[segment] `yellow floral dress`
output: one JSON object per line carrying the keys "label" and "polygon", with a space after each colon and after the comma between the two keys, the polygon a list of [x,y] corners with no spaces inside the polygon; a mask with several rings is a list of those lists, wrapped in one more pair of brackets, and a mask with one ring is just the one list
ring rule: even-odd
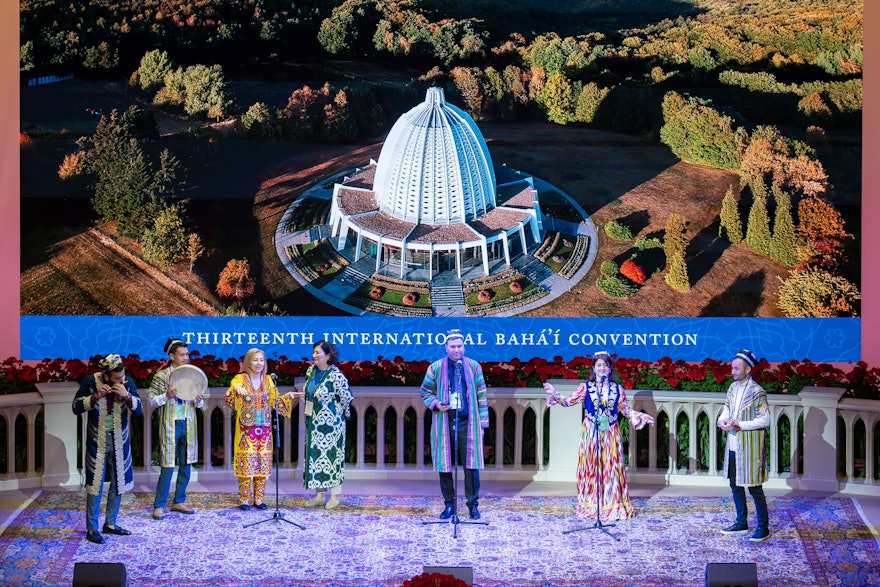
{"label": "yellow floral dress", "polygon": [[[225,395],[226,402],[236,413],[234,428],[234,449],[233,466],[235,477],[268,477],[272,468],[273,441],[272,430],[272,412],[273,408],[286,417],[290,417],[292,408],[292,398],[280,394],[269,376],[264,376],[258,390],[254,388],[247,373],[240,373],[233,378]],[[238,386],[245,390],[244,394],[235,393]]]}

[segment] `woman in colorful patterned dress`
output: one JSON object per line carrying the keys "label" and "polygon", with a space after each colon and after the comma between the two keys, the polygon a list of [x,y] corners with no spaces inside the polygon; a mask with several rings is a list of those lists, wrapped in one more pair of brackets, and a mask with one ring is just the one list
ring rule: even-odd
{"label": "woman in colorful patterned dress", "polygon": [[[548,406],[559,404],[568,407],[584,402],[585,412],[578,452],[577,480],[578,500],[576,512],[579,517],[595,519],[597,514],[597,493],[600,494],[601,521],[625,520],[631,518],[634,513],[628,494],[625,470],[624,450],[618,418],[629,418],[631,427],[637,430],[655,421],[649,414],[633,410],[628,406],[624,389],[617,383],[610,354],[603,351],[595,354],[592,372],[588,381],[582,382],[571,396],[562,398],[551,384],[544,383]],[[599,446],[597,450],[597,427]]]}
{"label": "woman in colorful patterned dress", "polygon": [[[335,346],[327,341],[323,340],[315,344],[313,350],[313,364],[308,368],[304,387],[306,426],[306,452],[303,478],[305,487],[316,492],[315,496],[306,502],[307,507],[322,506],[329,510],[338,507],[344,473],[346,439],[346,421],[350,416],[350,405],[353,398],[346,377],[335,364],[338,359],[338,352]],[[330,497],[325,504],[325,493],[329,493]]]}
{"label": "woman in colorful patterned dress", "polygon": [[251,507],[251,486],[253,481],[253,503],[256,508],[264,510],[268,507],[264,502],[265,484],[272,468],[273,443],[272,428],[272,409],[290,418],[293,398],[303,394],[292,392],[280,395],[272,380],[266,373],[267,368],[264,351],[253,347],[246,354],[243,361],[245,371],[234,376],[225,395],[226,402],[236,413],[235,424],[233,470],[239,482],[240,509],[247,510]]}

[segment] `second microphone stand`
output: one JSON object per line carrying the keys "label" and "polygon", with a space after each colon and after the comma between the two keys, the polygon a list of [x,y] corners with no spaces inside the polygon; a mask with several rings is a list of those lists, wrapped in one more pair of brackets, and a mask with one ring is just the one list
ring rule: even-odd
{"label": "second microphone stand", "polygon": [[[562,534],[568,534],[585,530],[591,530],[598,529],[617,541],[621,539],[606,528],[615,526],[615,524],[603,524],[601,520],[601,497],[603,493],[602,480],[603,476],[602,469],[602,449],[599,432],[599,411],[597,407],[595,418],[594,427],[596,447],[595,455],[596,461],[596,521],[593,525],[581,527],[563,531]],[[601,397],[601,389],[597,389],[597,394]]]}
{"label": "second microphone stand", "polygon": [[[457,482],[459,449],[458,442],[458,415],[459,403],[456,403],[453,412],[453,435],[454,443],[452,448],[453,468],[453,479],[454,501],[452,514],[448,520],[438,520],[424,521],[423,524],[434,524],[451,523],[453,526],[453,538],[457,538],[458,527],[460,524],[481,525],[488,525],[488,522],[476,521],[461,521],[457,513],[457,508],[458,498],[457,493],[458,487]],[[447,411],[447,418],[449,412]]]}
{"label": "second microphone stand", "polygon": [[245,524],[245,528],[253,526],[274,520],[277,521],[282,521],[295,526],[302,530],[306,530],[304,526],[285,518],[279,508],[279,456],[281,451],[280,438],[280,431],[278,409],[273,410],[274,416],[273,421],[275,440],[275,454],[274,463],[276,483],[275,502],[275,510],[272,517],[261,520],[253,523]]}

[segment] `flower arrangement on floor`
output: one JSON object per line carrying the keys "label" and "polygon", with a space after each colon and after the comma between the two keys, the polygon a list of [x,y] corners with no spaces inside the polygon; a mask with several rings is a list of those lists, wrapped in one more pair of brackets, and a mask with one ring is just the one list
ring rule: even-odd
{"label": "flower arrangement on floor", "polygon": [[433,573],[423,573],[405,581],[401,587],[468,587],[467,583],[449,574]]}
{"label": "flower arrangement on floor", "polygon": [[[880,368],[872,367],[863,362],[849,364],[849,370],[825,363],[816,363],[805,359],[772,365],[763,360],[754,368],[754,377],[770,393],[796,394],[806,386],[835,387],[846,388],[846,396],[880,400]],[[649,389],[691,391],[725,392],[731,383],[729,362],[706,359],[699,363],[680,361],[665,357],[655,361],[621,358],[615,364],[621,383],[626,389]],[[593,360],[588,357],[579,357],[566,361],[559,356],[549,360],[538,357],[524,361],[517,358],[507,362],[481,362],[488,385],[495,387],[539,387],[548,379],[585,379],[589,374]],[[79,381],[88,374],[96,371],[100,356],[85,361],[78,359],[44,359],[38,362],[25,362],[15,358],[8,358],[0,364],[0,394],[35,391],[34,383]],[[389,359],[380,357],[374,361],[341,361],[339,366],[352,385],[420,385],[430,361],[423,360],[407,361],[400,357]],[[206,373],[211,387],[226,387],[234,375],[241,370],[240,360],[235,358],[222,359],[192,351],[191,362]],[[295,378],[303,376],[309,363],[305,358],[297,360],[282,356],[268,358],[269,371],[278,374],[279,385],[292,385]],[[166,362],[154,359],[143,360],[137,355],[129,355],[123,359],[127,372],[141,389],[148,387],[151,377]]]}

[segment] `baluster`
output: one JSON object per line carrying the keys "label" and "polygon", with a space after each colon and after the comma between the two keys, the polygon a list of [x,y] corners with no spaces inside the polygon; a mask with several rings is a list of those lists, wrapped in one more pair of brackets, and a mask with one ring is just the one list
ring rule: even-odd
{"label": "baluster", "polygon": [[376,410],[377,417],[376,422],[376,467],[380,468],[385,466],[385,410],[386,408],[383,401]]}
{"label": "baluster", "polygon": [[875,483],[875,457],[874,444],[873,440],[874,436],[873,432],[877,423],[877,417],[872,417],[866,424],[865,428],[866,434],[865,470],[865,484],[872,485]]}
{"label": "baluster", "polygon": [[427,408],[422,405],[422,409],[416,408],[416,464],[418,468],[425,468],[425,461],[424,456],[426,444],[425,437],[425,413],[427,412]]}
{"label": "baluster", "polygon": [[405,462],[404,439],[405,417],[407,405],[405,404],[399,404],[395,407],[396,419],[396,466],[399,468],[403,467]]}
{"label": "baluster", "polygon": [[224,463],[223,468],[226,470],[232,470],[234,437],[233,430],[233,413],[231,409],[223,409],[224,425],[223,441],[224,445]]}
{"label": "baluster", "polygon": [[535,448],[536,470],[541,471],[546,469],[543,458],[544,424],[545,401],[538,400],[530,402],[536,414],[536,437]]}
{"label": "baluster", "polygon": [[514,406],[514,413],[515,417],[514,424],[514,460],[513,467],[516,469],[522,469],[522,451],[523,429],[523,422],[526,414],[526,410],[519,406]]}
{"label": "baluster", "polygon": [[502,401],[498,400],[495,403],[496,428],[495,426],[495,468],[500,470],[504,468],[504,443],[503,424],[505,407]]}
{"label": "baluster", "polygon": [[845,445],[846,449],[845,472],[847,482],[853,482],[855,477],[854,472],[854,462],[855,458],[854,451],[854,431],[856,418],[844,415],[843,419],[845,430]]}
{"label": "baluster", "polygon": [[202,454],[203,468],[206,471],[212,468],[211,454],[212,450],[211,442],[212,434],[212,403],[209,398],[205,398],[202,410],[203,415],[202,422],[202,427],[203,441],[200,449]]}
{"label": "baluster", "polygon": [[[35,442],[35,420],[37,411],[32,408],[27,410],[27,416],[26,420],[27,426],[27,454],[26,473],[28,476],[32,476],[36,474],[35,453],[36,453]],[[40,406],[34,406],[38,408]]]}
{"label": "baluster", "polygon": [[688,436],[689,440],[688,454],[687,473],[691,474],[695,473],[697,469],[698,457],[697,426],[697,418],[694,414],[699,412],[691,402],[686,408],[686,412],[689,424],[688,428],[689,432]]}
{"label": "baluster", "polygon": [[365,416],[369,406],[364,406],[364,410],[358,410],[357,429],[356,458],[356,467],[362,469],[364,468],[365,462],[364,450],[365,440]]}

